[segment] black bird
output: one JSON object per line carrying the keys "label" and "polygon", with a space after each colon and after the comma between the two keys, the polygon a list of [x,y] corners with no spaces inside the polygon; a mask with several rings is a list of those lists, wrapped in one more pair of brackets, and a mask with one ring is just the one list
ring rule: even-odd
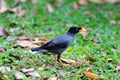
{"label": "black bird", "polygon": [[62,61],[60,59],[61,54],[65,49],[66,51],[66,47],[67,49],[70,44],[72,40],[76,33],[78,33],[80,31],[81,32],[85,32],[86,30],[85,29],[80,27],[72,26],[73,27],[69,27],[71,28],[64,34],[60,36],[56,37],[45,44],[39,47],[31,49],[32,52],[41,51],[42,52],[43,51],[47,51],[53,53],[56,60],[56,54],[57,56],[58,54],[57,59],[60,63],[62,66]]}

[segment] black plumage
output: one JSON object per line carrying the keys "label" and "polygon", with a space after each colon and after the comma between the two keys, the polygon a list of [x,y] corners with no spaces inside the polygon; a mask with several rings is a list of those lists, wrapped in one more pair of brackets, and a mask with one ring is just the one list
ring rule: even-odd
{"label": "black plumage", "polygon": [[54,54],[57,54],[58,55],[57,60],[59,61],[61,53],[65,50],[66,50],[66,47],[67,49],[70,44],[72,40],[76,33],[79,33],[77,32],[82,31],[82,28],[80,27],[73,26],[67,31],[68,32],[60,36],[56,37],[45,44],[39,47],[31,49],[32,52],[37,51],[45,51],[43,50],[50,52]]}

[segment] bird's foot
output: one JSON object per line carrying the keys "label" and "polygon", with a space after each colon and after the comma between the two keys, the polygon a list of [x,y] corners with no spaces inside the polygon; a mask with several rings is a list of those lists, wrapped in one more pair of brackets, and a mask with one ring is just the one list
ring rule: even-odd
{"label": "bird's foot", "polygon": [[58,60],[61,66],[68,66],[70,64],[64,64],[60,58],[59,60]]}

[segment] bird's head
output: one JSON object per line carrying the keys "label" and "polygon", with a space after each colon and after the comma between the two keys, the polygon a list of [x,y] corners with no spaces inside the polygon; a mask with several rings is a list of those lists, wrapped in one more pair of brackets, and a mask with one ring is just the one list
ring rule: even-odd
{"label": "bird's head", "polygon": [[73,26],[71,27],[70,28],[67,33],[75,35],[76,33],[81,32],[86,32],[86,30],[85,29],[80,27]]}

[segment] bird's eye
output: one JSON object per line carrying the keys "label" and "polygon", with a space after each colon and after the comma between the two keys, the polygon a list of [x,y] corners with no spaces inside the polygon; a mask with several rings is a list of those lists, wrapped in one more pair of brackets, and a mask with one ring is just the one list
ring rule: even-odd
{"label": "bird's eye", "polygon": [[78,30],[77,28],[76,30]]}

